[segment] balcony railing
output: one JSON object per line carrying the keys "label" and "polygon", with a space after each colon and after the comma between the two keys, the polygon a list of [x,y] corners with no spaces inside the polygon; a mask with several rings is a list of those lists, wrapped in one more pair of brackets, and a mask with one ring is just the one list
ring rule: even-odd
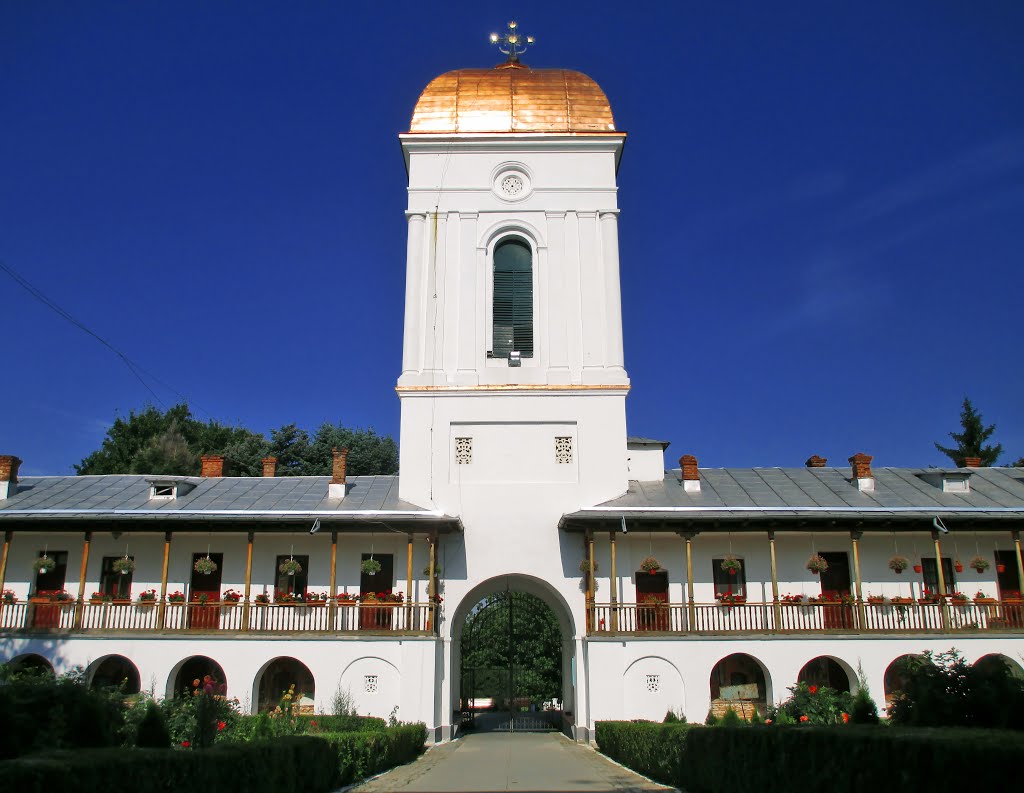
{"label": "balcony railing", "polygon": [[714,634],[761,633],[812,634],[830,632],[856,633],[959,632],[994,630],[1024,630],[1024,601],[969,601],[919,602],[907,600],[891,602],[837,603],[783,602],[693,603],[594,604],[588,619],[590,634]]}
{"label": "balcony railing", "polygon": [[0,602],[0,631],[55,630],[78,632],[110,632],[165,633],[169,632],[336,633],[391,633],[429,635],[436,632],[437,605],[429,603],[383,603],[377,602],[244,604],[240,602],[185,602],[165,603],[149,602],[47,601],[34,599],[30,601]]}

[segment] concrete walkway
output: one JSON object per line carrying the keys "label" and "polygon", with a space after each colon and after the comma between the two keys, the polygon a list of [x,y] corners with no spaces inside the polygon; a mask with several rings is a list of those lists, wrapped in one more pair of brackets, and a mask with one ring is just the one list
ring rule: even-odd
{"label": "concrete walkway", "polygon": [[587,791],[591,793],[641,793],[671,791],[613,763],[592,749],[575,743],[556,733],[492,733],[468,735],[454,742],[433,748],[414,763],[397,768],[353,789],[352,793],[484,793],[511,791],[523,793],[568,793],[574,791]]}

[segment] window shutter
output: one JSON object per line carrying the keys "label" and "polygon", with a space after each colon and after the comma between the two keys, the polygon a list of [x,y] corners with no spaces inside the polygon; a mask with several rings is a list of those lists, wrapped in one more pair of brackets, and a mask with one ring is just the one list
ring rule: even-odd
{"label": "window shutter", "polygon": [[525,358],[533,355],[533,323],[532,264],[529,250],[522,242],[512,241],[501,245],[495,251],[494,267],[492,352],[494,357],[507,357],[510,352],[518,350]]}

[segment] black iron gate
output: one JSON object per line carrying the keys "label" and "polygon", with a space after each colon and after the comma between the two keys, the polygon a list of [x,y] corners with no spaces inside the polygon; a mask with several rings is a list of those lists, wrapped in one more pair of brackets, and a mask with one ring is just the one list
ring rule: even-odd
{"label": "black iron gate", "polygon": [[529,594],[507,590],[489,597],[476,606],[467,618],[461,640],[461,703],[463,728],[481,731],[546,731],[562,729],[562,652],[560,630],[553,612],[543,601]]}

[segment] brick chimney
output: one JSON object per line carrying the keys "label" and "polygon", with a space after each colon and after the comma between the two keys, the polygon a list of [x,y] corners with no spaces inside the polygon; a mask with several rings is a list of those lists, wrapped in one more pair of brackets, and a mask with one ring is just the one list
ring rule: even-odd
{"label": "brick chimney", "polygon": [[202,455],[201,460],[202,465],[201,472],[201,476],[204,477],[214,478],[223,477],[224,456],[220,455]]}
{"label": "brick chimney", "polygon": [[852,479],[858,490],[866,492],[872,492],[875,488],[875,480],[870,467],[873,457],[862,452],[859,452],[847,459],[852,467]]}
{"label": "brick chimney", "polygon": [[332,477],[329,487],[329,498],[344,498],[346,491],[346,472],[347,458],[349,451],[346,447],[340,450],[335,447],[332,451],[333,458],[332,469]]}
{"label": "brick chimney", "polygon": [[263,477],[268,478],[274,478],[276,474],[277,457],[269,456],[262,459]]}
{"label": "brick chimney", "polygon": [[683,455],[679,460],[681,470],[682,484],[685,492],[694,493],[700,492],[700,477],[697,458],[693,455]]}
{"label": "brick chimney", "polygon": [[813,455],[805,461],[805,466],[809,468],[823,468],[827,466],[827,459],[818,455]]}
{"label": "brick chimney", "polygon": [[0,501],[13,496],[17,492],[18,472],[22,460],[15,456],[11,455],[0,455]]}
{"label": "brick chimney", "polygon": [[963,457],[963,467],[974,468],[978,468],[982,467],[982,462],[980,457]]}

